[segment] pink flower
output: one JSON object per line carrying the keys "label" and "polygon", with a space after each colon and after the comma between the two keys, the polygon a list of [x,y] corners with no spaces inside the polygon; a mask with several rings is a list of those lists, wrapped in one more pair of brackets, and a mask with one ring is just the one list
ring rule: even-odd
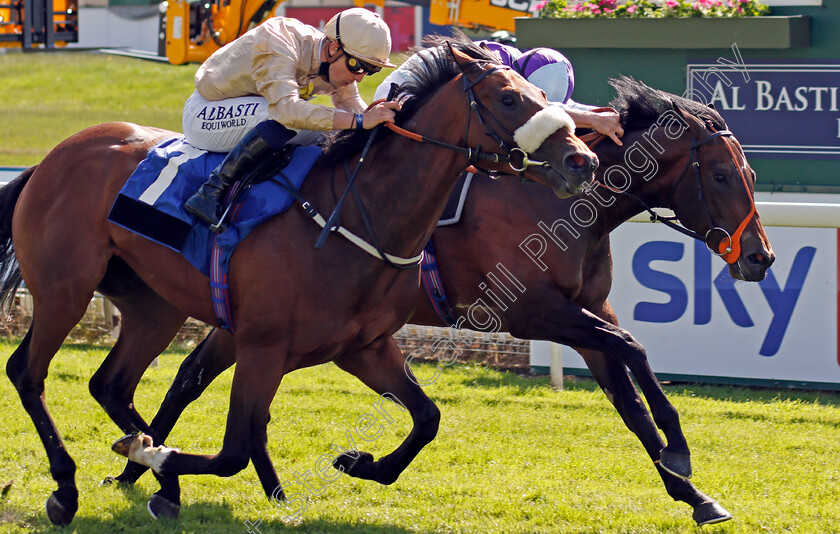
{"label": "pink flower", "polygon": [[543,1],[536,4],[530,8],[530,11],[534,12],[542,10],[546,5],[548,2],[548,0],[543,0]]}
{"label": "pink flower", "polygon": [[675,0],[668,0],[665,2],[665,6],[672,8],[677,7],[679,4],[679,2]]}
{"label": "pink flower", "polygon": [[638,6],[636,5],[630,5],[626,10],[627,13],[633,13],[637,10]]}

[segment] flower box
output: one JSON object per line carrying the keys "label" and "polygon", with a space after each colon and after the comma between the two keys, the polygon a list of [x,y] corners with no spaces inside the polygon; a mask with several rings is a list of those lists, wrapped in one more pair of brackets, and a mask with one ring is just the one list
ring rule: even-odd
{"label": "flower box", "polygon": [[730,48],[734,43],[741,49],[777,49],[802,48],[810,46],[810,22],[808,16],[774,16],[715,18],[692,17],[688,18],[516,18],[515,24],[518,47],[525,49],[541,46],[560,50],[572,48],[616,48],[627,49],[640,48],[711,49]]}

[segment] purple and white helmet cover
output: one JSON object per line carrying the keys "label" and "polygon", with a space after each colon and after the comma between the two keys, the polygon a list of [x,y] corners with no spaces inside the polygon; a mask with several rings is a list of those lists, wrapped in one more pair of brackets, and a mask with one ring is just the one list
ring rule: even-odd
{"label": "purple and white helmet cover", "polygon": [[532,83],[544,91],[549,102],[566,104],[571,97],[574,87],[574,72],[571,63],[564,55],[557,51],[549,48],[535,48],[524,53],[514,47],[490,41],[479,41],[498,56],[503,64],[511,67]]}

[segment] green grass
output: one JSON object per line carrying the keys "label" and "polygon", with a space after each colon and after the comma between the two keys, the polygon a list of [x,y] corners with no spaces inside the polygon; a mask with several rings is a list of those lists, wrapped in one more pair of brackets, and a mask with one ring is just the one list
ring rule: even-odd
{"label": "green grass", "polygon": [[[28,166],[38,163],[60,141],[89,126],[110,121],[127,121],[181,132],[182,104],[193,91],[193,77],[197,68],[195,64],[178,66],[111,55],[62,51],[53,53],[8,53],[0,56],[0,100],[4,105],[3,126],[0,130],[0,166]],[[364,81],[359,90],[366,102],[370,102],[375,88],[388,72],[382,72]],[[328,104],[328,97],[317,97],[315,103]]]}
{"label": "green grass", "polygon": [[[458,365],[446,369],[440,379],[424,389],[443,411],[440,433],[391,487],[341,476],[311,500],[301,519],[287,524],[283,519],[289,513],[265,500],[252,467],[231,478],[196,476],[182,478],[183,506],[179,520],[152,521],[144,505],[157,486],[147,474],[134,489],[98,486],[102,478],[119,473],[123,462],[108,447],[121,434],[87,393],[87,381],[107,350],[83,345],[67,345],[55,359],[47,386],[47,402],[77,464],[81,507],[72,525],[61,532],[96,533],[131,532],[246,532],[245,521],[261,521],[260,532],[300,532],[653,533],[697,532],[688,505],[671,501],[636,439],[623,425],[603,394],[589,381],[568,383],[566,391],[552,392],[545,379],[516,376],[474,366]],[[733,513],[734,521],[702,529],[707,533],[832,533],[840,529],[840,397],[834,394],[704,387],[673,386],[667,392],[679,410],[692,451],[696,485]],[[311,469],[332,444],[345,445],[344,435],[378,398],[373,392],[331,364],[292,373],[284,381],[272,408],[273,418],[269,426],[270,452],[282,481]],[[0,502],[0,532],[53,532],[43,511],[44,500],[54,488],[36,432],[7,379],[0,380],[0,484],[13,483]],[[212,453],[220,449],[231,373],[227,372],[187,412],[168,444],[191,452]],[[175,351],[163,355],[160,366],[149,370],[139,388],[136,406],[150,417],[185,354]],[[411,428],[409,418],[399,413],[393,425],[384,425],[382,436],[362,447],[378,457],[394,449]],[[5,358],[15,344],[0,342],[0,356]],[[289,491],[303,491],[297,483]]]}

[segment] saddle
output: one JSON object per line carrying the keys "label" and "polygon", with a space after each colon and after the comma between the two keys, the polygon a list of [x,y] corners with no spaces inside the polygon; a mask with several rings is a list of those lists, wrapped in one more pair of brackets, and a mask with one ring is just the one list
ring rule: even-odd
{"label": "saddle", "polygon": [[[192,214],[183,209],[183,204],[197,189],[224,158],[225,154],[205,151],[191,146],[180,136],[167,139],[155,146],[138,166],[118,195],[108,217],[109,221],[180,253],[207,276],[211,268],[210,253],[215,238],[206,225],[198,223]],[[277,158],[271,158],[271,169],[263,167],[265,171],[278,169],[278,159],[287,163],[282,170],[269,174],[267,178],[252,179],[246,184],[241,181],[229,191],[227,199],[231,202],[228,227],[215,241],[225,249],[225,256],[229,257],[235,248],[256,226],[289,208],[294,200],[291,190],[298,191],[306,175],[323,152],[319,146],[294,146],[278,153]]]}

